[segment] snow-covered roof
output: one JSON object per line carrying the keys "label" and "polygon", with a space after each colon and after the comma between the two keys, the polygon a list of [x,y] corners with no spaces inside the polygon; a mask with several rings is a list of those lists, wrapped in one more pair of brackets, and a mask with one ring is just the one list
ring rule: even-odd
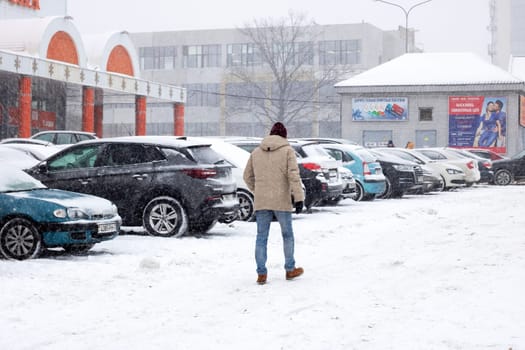
{"label": "snow-covered roof", "polygon": [[425,85],[504,84],[514,84],[523,83],[523,80],[500,68],[486,61],[478,55],[471,53],[410,53],[404,55],[336,84],[336,87],[392,86]]}

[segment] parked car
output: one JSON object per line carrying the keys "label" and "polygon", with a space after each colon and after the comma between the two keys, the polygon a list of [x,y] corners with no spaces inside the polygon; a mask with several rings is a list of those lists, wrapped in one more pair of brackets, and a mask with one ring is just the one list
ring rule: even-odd
{"label": "parked car", "polygon": [[[340,177],[343,183],[343,190],[340,199],[351,199],[355,198],[356,194],[356,183],[355,179],[351,170],[340,165],[339,170]],[[340,202],[337,199],[334,203]]]}
{"label": "parked car", "polygon": [[227,223],[237,220],[246,221],[253,221],[255,212],[254,207],[254,196],[243,179],[244,170],[250,156],[249,152],[239,147],[224,141],[222,138],[206,137],[179,137],[179,139],[198,140],[205,143],[208,142],[211,144],[211,148],[227,161],[232,166],[232,173],[237,185],[237,195],[239,202],[239,212],[226,219],[223,221]]}
{"label": "parked car", "polygon": [[178,140],[174,137],[148,136],[135,136],[85,141],[68,147],[27,171],[29,173],[50,187],[91,194],[109,199],[117,205],[125,226],[143,226],[149,234],[159,236],[180,236],[186,233],[203,233],[212,228],[218,220],[220,221],[238,211],[239,205],[236,193],[236,183],[232,176],[231,166],[206,143]]}
{"label": "parked car", "polygon": [[493,161],[492,166],[494,173],[494,183],[497,185],[501,185],[503,186],[508,185],[516,181],[521,181],[525,179],[525,149],[509,159],[505,159],[497,160]]}
{"label": "parked car", "polygon": [[464,150],[470,153],[472,153],[484,158],[488,159],[492,161],[502,159],[507,159],[509,158],[505,156],[495,152],[489,149],[481,148],[461,148]]}
{"label": "parked car", "polygon": [[339,167],[341,163],[332,157],[316,142],[290,139],[289,142],[291,146],[296,152],[301,178],[306,190],[305,203],[305,207],[309,210],[314,206],[325,202],[334,203],[339,201],[343,193],[343,183],[339,173]]}
{"label": "parked car", "polygon": [[52,143],[45,141],[35,139],[27,138],[8,138],[0,140],[0,144],[28,144],[41,145],[45,146],[52,145]]}
{"label": "parked car", "polygon": [[90,140],[98,138],[95,133],[79,131],[57,130],[52,130],[48,131],[42,131],[35,134],[29,137],[34,140],[38,140],[51,143],[55,145],[65,145],[74,144],[83,141]]}
{"label": "parked car", "polygon": [[4,258],[22,260],[38,257],[44,248],[61,247],[68,252],[85,252],[92,248],[94,244],[115,238],[118,234],[121,222],[116,206],[108,200],[94,196],[66,191],[50,189],[20,169],[4,168],[0,180],[0,253]]}
{"label": "parked car", "polygon": [[475,160],[478,164],[478,168],[480,172],[480,178],[479,183],[493,183],[494,174],[492,170],[492,160],[484,158],[477,155],[469,152],[462,149],[452,148],[446,148],[449,150],[463,157],[469,158]]}
{"label": "parked car", "polygon": [[378,195],[384,192],[386,185],[386,179],[380,164],[368,150],[361,146],[348,144],[326,143],[321,143],[321,146],[333,157],[342,162],[342,166],[352,171],[356,182],[356,193],[353,199],[357,201],[368,200],[372,200]]}
{"label": "parked car", "polygon": [[[291,146],[295,148],[301,178],[305,191],[305,207],[308,212],[313,206],[321,204],[324,201],[336,200],[343,193],[343,184],[341,179],[333,182],[333,178],[326,174],[327,169],[323,169],[317,158],[313,160],[309,159],[305,150],[301,150],[301,145],[298,141],[292,142],[289,139]],[[245,150],[251,153],[254,149],[260,145],[262,138],[250,137],[227,137],[224,140]],[[321,161],[327,161],[332,162],[334,159],[327,159],[330,157],[325,152],[322,156]],[[330,166],[337,166],[336,164],[330,163]],[[312,150],[315,151],[315,146],[312,146]],[[302,142],[305,144],[310,142]],[[323,153],[322,149],[319,153]]]}
{"label": "parked car", "polygon": [[13,167],[19,169],[26,169],[31,167],[39,163],[41,159],[38,158],[34,155],[23,150],[18,149],[10,147],[6,145],[2,144],[0,147],[0,164],[2,164],[2,168]]}
{"label": "parked car", "polygon": [[475,183],[479,182],[481,177],[477,162],[471,159],[467,159],[459,156],[451,152],[443,147],[437,147],[433,148],[420,148],[412,150],[418,154],[422,154],[433,160],[438,161],[444,162],[455,165],[460,167],[465,174],[465,185],[468,187],[472,186]]}
{"label": "parked car", "polygon": [[420,166],[423,172],[423,176],[422,187],[413,191],[409,190],[408,192],[410,192],[418,194],[422,194],[433,191],[443,191],[445,187],[444,182],[440,173],[434,168],[429,166],[423,162],[418,160],[415,156],[406,156],[402,153],[393,151],[391,150],[405,150],[400,148],[394,147],[382,147],[380,148],[374,148],[374,150],[394,156],[405,160],[413,163]]}
{"label": "parked car", "polygon": [[434,174],[439,174],[442,180],[441,187],[437,190],[444,191],[453,188],[461,187],[465,186],[465,175],[461,168],[449,163],[432,160],[424,155],[416,153],[411,149],[400,148],[394,147],[390,148],[381,148],[382,151],[393,154],[399,157],[433,169]]}
{"label": "parked car", "polygon": [[376,197],[381,198],[400,198],[406,193],[416,193],[422,189],[423,185],[423,171],[421,167],[415,163],[389,154],[383,153],[375,149],[370,149],[370,151],[380,163],[386,178],[386,187],[384,192]]}
{"label": "parked car", "polygon": [[39,161],[49,157],[54,154],[61,150],[61,148],[50,144],[50,146],[44,145],[25,143],[8,143],[4,144],[0,144],[0,148],[6,148],[15,149],[20,151],[30,156]]}

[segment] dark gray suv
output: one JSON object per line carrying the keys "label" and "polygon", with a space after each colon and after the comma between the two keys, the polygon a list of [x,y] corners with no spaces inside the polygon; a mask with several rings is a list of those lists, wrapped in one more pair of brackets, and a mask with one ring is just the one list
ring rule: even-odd
{"label": "dark gray suv", "polygon": [[216,222],[237,212],[239,204],[236,194],[236,183],[232,176],[231,167],[207,144],[160,136],[131,137],[100,139],[82,142],[71,146],[48,158],[36,166],[26,171],[49,187],[96,195],[110,200],[115,203],[123,220],[123,226],[143,226],[149,234],[157,236],[181,236],[187,233],[204,233],[213,227]]}

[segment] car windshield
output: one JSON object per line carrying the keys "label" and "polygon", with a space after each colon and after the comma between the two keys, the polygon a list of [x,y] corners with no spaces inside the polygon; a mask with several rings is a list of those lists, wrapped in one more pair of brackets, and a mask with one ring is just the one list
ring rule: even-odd
{"label": "car windshield", "polygon": [[366,163],[374,162],[376,161],[375,157],[367,150],[363,148],[364,149],[356,149],[355,151],[363,161],[368,162]]}
{"label": "car windshield", "polygon": [[7,171],[3,171],[2,175],[0,178],[0,191],[1,193],[21,191],[25,191],[37,189],[43,189],[47,187],[40,182],[21,170],[13,169],[8,169]]}
{"label": "car windshield", "polygon": [[331,157],[329,153],[323,148],[318,144],[311,144],[309,145],[305,145],[302,147],[307,156],[312,157]]}

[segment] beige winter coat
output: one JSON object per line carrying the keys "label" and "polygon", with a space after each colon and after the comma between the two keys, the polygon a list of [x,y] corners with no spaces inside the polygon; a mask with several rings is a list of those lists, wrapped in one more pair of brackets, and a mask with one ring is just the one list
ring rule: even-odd
{"label": "beige winter coat", "polygon": [[288,142],[287,139],[276,135],[271,135],[264,138],[259,146],[252,152],[245,169],[243,178],[247,185],[254,194],[255,200],[255,210],[264,210],[293,211],[293,207],[291,199],[292,195],[296,201],[304,201],[304,195],[298,167],[295,152]]}

